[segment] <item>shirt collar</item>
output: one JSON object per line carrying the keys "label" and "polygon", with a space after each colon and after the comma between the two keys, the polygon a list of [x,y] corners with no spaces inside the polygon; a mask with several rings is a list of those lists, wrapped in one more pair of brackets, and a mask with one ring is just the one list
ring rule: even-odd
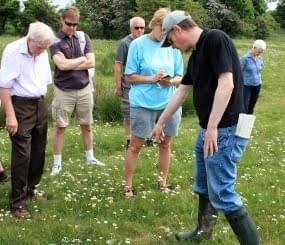
{"label": "shirt collar", "polygon": [[205,28],[202,32],[199,38],[195,48],[194,50],[199,49],[199,48],[203,41],[206,36],[207,32],[208,34],[209,29]]}
{"label": "shirt collar", "polygon": [[[63,38],[69,37],[68,34],[67,34],[61,30],[60,30],[57,35],[60,39],[64,39]],[[78,38],[77,32],[74,33],[76,34],[72,35],[72,36]]]}
{"label": "shirt collar", "polygon": [[30,55],[28,48],[28,39],[29,38],[25,37],[21,39],[19,51],[22,55],[23,54]]}

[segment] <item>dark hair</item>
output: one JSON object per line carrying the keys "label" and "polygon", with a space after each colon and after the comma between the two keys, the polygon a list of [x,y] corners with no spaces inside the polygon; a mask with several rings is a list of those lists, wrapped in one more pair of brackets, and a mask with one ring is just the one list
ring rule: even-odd
{"label": "dark hair", "polygon": [[190,16],[189,18],[185,19],[179,23],[177,25],[183,29],[190,29],[198,25],[196,23]]}

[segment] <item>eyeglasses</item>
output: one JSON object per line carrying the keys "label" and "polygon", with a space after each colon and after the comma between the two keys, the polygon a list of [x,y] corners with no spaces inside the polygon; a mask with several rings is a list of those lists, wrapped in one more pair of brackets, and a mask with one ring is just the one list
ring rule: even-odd
{"label": "eyeglasses", "polygon": [[138,26],[137,26],[133,28],[136,30],[140,30],[138,29],[144,30],[145,27],[140,26],[142,27]]}
{"label": "eyeglasses", "polygon": [[75,27],[79,24],[77,23],[72,23],[64,21],[65,24],[70,27],[71,26]]}

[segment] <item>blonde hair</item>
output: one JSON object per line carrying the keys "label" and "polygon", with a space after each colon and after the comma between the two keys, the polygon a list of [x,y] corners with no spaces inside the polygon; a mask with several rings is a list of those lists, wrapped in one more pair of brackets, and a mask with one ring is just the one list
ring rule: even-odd
{"label": "blonde hair", "polygon": [[170,9],[168,8],[161,8],[157,10],[154,14],[149,24],[149,28],[152,29],[156,25],[162,25],[163,21],[164,18],[170,13]]}

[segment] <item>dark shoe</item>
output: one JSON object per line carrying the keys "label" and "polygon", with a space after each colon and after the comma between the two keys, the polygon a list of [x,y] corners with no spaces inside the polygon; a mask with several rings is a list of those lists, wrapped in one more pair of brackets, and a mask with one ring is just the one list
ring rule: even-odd
{"label": "dark shoe", "polygon": [[0,173],[0,184],[2,184],[9,181],[10,179],[10,178],[6,173],[5,171],[4,171]]}
{"label": "dark shoe", "polygon": [[256,226],[245,208],[246,207],[242,207],[242,208],[232,214],[226,215],[226,219],[227,219],[232,229],[236,235],[238,240],[241,245],[259,245],[261,244],[261,240],[257,230]]}
{"label": "dark shoe", "polygon": [[147,147],[153,147],[154,146],[154,142],[153,139],[149,138],[147,140],[146,138],[144,145]]}
{"label": "dark shoe", "polygon": [[128,150],[130,142],[130,139],[127,139],[126,146],[125,145],[126,150]]}
{"label": "dark shoe", "polygon": [[177,240],[188,240],[193,241],[210,240],[212,236],[212,232],[217,219],[218,212],[217,214],[217,212],[211,204],[209,200],[204,198],[201,196],[199,196],[199,200],[198,219],[198,223],[196,227],[193,231],[181,232],[176,233],[175,235]]}
{"label": "dark shoe", "polygon": [[32,217],[32,216],[28,210],[23,206],[22,206],[18,208],[13,208],[12,207],[11,212],[16,218],[25,219],[31,219]]}

